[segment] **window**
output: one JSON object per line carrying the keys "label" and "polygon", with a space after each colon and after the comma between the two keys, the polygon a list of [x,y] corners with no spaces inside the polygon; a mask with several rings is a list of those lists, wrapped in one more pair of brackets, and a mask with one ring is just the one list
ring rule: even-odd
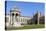
{"label": "window", "polygon": [[4,22],[9,22],[9,18],[7,17],[6,16],[6,21]]}

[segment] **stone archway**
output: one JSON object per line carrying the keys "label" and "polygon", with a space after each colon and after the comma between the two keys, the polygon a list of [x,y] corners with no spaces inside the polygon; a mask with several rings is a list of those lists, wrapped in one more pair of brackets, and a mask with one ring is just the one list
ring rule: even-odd
{"label": "stone archway", "polygon": [[16,16],[19,16],[18,12],[17,14],[16,12]]}

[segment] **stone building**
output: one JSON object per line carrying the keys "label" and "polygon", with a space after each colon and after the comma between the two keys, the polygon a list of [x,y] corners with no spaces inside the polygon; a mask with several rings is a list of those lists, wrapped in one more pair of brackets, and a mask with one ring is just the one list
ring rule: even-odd
{"label": "stone building", "polygon": [[40,13],[39,14],[37,10],[37,12],[34,16],[33,14],[33,17],[29,16],[22,16],[21,13],[18,8],[14,7],[15,8],[10,9],[10,14],[8,15],[6,15],[6,19],[5,22],[7,27],[10,26],[21,27],[23,25],[33,24],[37,24],[44,23],[44,17],[42,17]]}
{"label": "stone building", "polygon": [[[27,21],[31,19],[31,17],[25,16],[21,16],[21,13],[18,8],[14,7],[16,8],[12,8],[10,11],[10,14],[8,15],[6,15],[6,26],[16,26],[18,26],[16,27],[21,26],[25,24],[26,26],[27,22]],[[9,25],[7,25],[7,24],[8,24]]]}
{"label": "stone building", "polygon": [[28,24],[45,24],[45,16],[44,15],[40,15],[42,14],[37,11],[38,12],[34,14],[32,19],[29,20]]}

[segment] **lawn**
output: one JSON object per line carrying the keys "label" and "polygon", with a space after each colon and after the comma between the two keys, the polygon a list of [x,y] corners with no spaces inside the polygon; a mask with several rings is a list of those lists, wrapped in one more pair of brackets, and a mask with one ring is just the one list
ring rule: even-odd
{"label": "lawn", "polygon": [[31,25],[24,25],[24,27],[12,27],[10,28],[9,26],[7,30],[18,30],[29,29],[35,29],[40,28],[44,28],[46,26],[43,24],[38,24],[40,25],[35,24]]}

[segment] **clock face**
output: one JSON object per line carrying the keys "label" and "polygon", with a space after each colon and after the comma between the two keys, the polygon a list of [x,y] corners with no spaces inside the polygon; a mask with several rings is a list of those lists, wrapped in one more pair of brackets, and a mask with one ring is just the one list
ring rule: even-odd
{"label": "clock face", "polygon": [[16,13],[16,16],[18,16],[18,13]]}

